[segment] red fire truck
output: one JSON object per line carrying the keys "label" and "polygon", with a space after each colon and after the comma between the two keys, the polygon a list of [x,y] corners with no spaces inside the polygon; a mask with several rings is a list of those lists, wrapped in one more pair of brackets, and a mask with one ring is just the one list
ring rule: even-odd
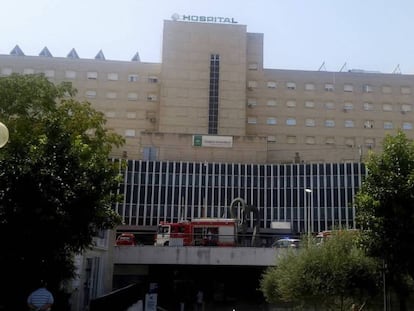
{"label": "red fire truck", "polygon": [[160,222],[157,232],[155,244],[157,246],[235,246],[237,241],[237,221],[234,219],[206,218],[200,218],[189,221],[183,221],[175,223],[165,222]]}

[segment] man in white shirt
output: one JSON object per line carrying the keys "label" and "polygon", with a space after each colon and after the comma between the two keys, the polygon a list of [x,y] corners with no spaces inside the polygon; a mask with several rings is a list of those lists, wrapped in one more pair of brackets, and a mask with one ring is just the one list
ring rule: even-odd
{"label": "man in white shirt", "polygon": [[39,311],[37,310],[47,311],[51,310],[51,308],[54,302],[54,298],[52,294],[46,287],[46,282],[42,281],[41,282],[40,287],[34,291],[28,296],[27,301],[28,306],[30,310],[34,310]]}

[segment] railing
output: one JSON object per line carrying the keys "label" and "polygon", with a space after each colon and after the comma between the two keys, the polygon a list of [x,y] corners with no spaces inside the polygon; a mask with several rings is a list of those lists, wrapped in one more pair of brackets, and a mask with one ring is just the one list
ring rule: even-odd
{"label": "railing", "polygon": [[90,301],[89,308],[90,311],[100,311],[104,310],[119,311],[124,311],[139,300],[144,299],[145,295],[141,284],[132,284],[125,287],[114,291]]}
{"label": "railing", "polygon": [[[244,234],[238,233],[237,236],[229,235],[216,235],[211,239],[201,236],[195,234],[193,238],[190,233],[183,233],[180,237],[175,234],[169,238],[170,241],[169,246],[182,246],[185,244],[184,239],[193,241],[192,246],[214,246],[223,247],[227,246],[238,247],[271,247],[274,242],[279,239],[288,237],[293,238],[300,238],[300,235],[290,234],[260,233],[256,235],[254,241],[252,239],[252,233],[248,233]],[[129,232],[134,234],[139,245],[154,245],[156,237],[156,232],[121,231],[124,232]],[[220,241],[226,241],[226,243],[220,243]],[[234,241],[234,243],[227,243],[230,241]]]}

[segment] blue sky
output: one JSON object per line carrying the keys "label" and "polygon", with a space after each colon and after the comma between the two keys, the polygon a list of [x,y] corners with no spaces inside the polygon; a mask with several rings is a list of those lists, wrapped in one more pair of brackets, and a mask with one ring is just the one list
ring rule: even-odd
{"label": "blue sky", "polygon": [[65,57],[71,49],[75,48],[81,58],[94,58],[101,48],[107,60],[130,60],[138,50],[142,62],[160,62],[163,20],[170,20],[173,13],[197,15],[230,17],[247,26],[248,32],[264,33],[264,62],[266,68],[309,70],[318,70],[324,62],[327,71],[339,71],[345,64],[345,69],[360,69],[390,73],[398,66],[403,74],[414,74],[414,42],[412,32],[414,28],[414,0],[341,0],[257,0],[253,1],[241,0],[111,0],[1,0],[0,5],[0,54],[8,54],[17,43],[26,55],[37,55],[46,45],[55,57]]}

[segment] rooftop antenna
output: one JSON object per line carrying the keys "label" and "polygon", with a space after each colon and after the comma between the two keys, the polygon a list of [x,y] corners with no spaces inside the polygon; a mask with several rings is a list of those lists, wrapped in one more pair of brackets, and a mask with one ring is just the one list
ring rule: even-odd
{"label": "rooftop antenna", "polygon": [[345,62],[339,71],[340,72],[341,72],[346,68],[347,64],[346,62]]}
{"label": "rooftop antenna", "polygon": [[398,64],[392,73],[395,74],[401,74],[400,65]]}
{"label": "rooftop antenna", "polygon": [[326,71],[325,62],[325,60],[319,68],[318,71],[323,71],[321,70]]}

